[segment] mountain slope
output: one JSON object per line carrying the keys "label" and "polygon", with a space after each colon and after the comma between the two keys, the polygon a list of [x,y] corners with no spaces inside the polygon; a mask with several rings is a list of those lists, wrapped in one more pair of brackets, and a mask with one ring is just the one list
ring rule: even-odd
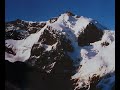
{"label": "mountain slope", "polygon": [[[90,18],[75,15],[70,12],[65,12],[67,13],[62,14],[58,17],[51,18],[50,20],[43,22],[31,22],[22,20],[18,20],[6,23],[6,33],[5,38],[6,36],[5,45],[6,49],[5,54],[5,60],[9,60],[8,61],[13,63],[17,61],[19,61],[25,63],[31,67],[33,67],[38,70],[46,73],[50,78],[52,74],[55,79],[59,78],[59,74],[62,75],[60,79],[61,83],[62,82],[66,81],[62,78],[67,78],[66,83],[71,82],[65,89],[62,85],[58,84],[57,83],[58,88],[60,86],[59,90],[99,90],[97,89],[106,90],[111,90],[113,89],[115,80],[114,81],[115,74],[114,76],[115,66],[115,51],[114,53],[115,47],[115,35],[114,31],[106,30],[108,29],[97,22],[97,21]],[[51,90],[55,90],[57,89],[53,89]],[[107,80],[108,82],[105,81]]]}

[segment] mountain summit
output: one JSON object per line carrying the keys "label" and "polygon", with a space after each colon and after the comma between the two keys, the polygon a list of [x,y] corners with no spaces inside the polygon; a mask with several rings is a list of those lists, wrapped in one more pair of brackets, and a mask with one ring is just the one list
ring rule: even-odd
{"label": "mountain summit", "polygon": [[[23,63],[24,63],[35,70],[32,71],[32,75],[35,75],[33,74],[37,69],[39,72],[43,72],[46,74],[42,76],[42,73],[40,73],[37,79],[33,79],[34,83],[35,83],[39,84],[34,86],[31,82],[26,86],[22,87],[21,84],[17,87],[28,90],[24,88],[30,88],[30,90],[37,90],[38,87],[43,90],[98,90],[114,90],[115,76],[115,36],[115,32],[107,29],[106,27],[102,25],[97,21],[93,19],[81,16],[78,16],[68,11],[56,17],[54,17],[47,21],[37,22],[27,21],[18,19],[14,21],[6,22],[5,32],[5,48],[6,46],[5,54],[5,58],[6,62],[12,64],[16,64],[16,62]],[[45,81],[41,80],[44,76]],[[8,72],[8,77],[11,78],[9,74]],[[22,67],[21,63],[19,67]],[[38,82],[38,78],[42,78],[39,80]],[[8,64],[8,68],[10,68],[9,66]],[[32,87],[31,89],[31,85],[33,85]],[[50,88],[46,89],[46,87]],[[10,69],[8,69],[9,71],[10,72]],[[30,74],[29,72],[28,77]]]}

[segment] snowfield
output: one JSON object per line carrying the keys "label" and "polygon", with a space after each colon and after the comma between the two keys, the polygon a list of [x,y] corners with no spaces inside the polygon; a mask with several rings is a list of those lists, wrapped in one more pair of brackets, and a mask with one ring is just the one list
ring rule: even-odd
{"label": "snowfield", "polygon": [[[90,85],[90,80],[88,79],[93,77],[93,75],[99,76],[101,77],[106,75],[110,73],[114,73],[115,69],[115,41],[113,39],[115,39],[114,36],[114,32],[110,33],[110,31],[106,31],[101,41],[96,42],[91,44],[93,46],[86,46],[82,48],[80,53],[82,58],[82,62],[81,60],[80,65],[82,65],[76,74],[72,76],[72,79],[80,79],[78,83],[79,84],[78,87],[82,87],[83,83],[87,84],[85,85]],[[103,90],[110,90],[111,84],[115,83],[115,75],[113,74],[109,79],[108,83],[104,84],[104,88],[101,80],[101,82],[100,82],[98,86],[101,87],[103,87]],[[112,43],[108,46],[103,46],[102,48],[101,43],[102,42],[104,41],[108,41],[106,42]],[[113,40],[110,40],[110,36],[112,39]],[[103,82],[105,81],[104,79]],[[105,88],[107,89],[104,89]]]}

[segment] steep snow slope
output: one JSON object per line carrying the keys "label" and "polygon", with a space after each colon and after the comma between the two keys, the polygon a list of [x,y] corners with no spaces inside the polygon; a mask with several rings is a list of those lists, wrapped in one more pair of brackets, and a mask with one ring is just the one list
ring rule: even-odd
{"label": "steep snow slope", "polygon": [[[81,67],[79,68],[77,73],[71,77],[74,79],[79,79],[79,81],[77,83],[79,84],[78,87],[79,88],[83,86],[88,88],[89,90],[90,88],[91,78],[93,78],[94,74],[97,78],[97,76],[101,77],[106,75],[110,73],[112,73],[115,71],[115,41],[113,40],[114,38],[114,33],[111,32],[106,30],[104,33],[102,40],[94,43],[91,43],[91,46],[84,46],[81,50],[80,55],[81,53],[82,61],[80,63]],[[106,84],[103,88],[109,88],[107,89],[105,90],[112,90],[110,89],[111,85],[109,83],[108,87]],[[107,45],[102,46],[101,43],[103,42],[107,42],[111,45],[105,46]],[[114,74],[113,74],[113,78],[112,81],[107,81],[110,83],[116,82],[114,80]],[[101,85],[98,86],[101,87]]]}
{"label": "steep snow slope", "polygon": [[24,62],[25,60],[29,59],[31,51],[32,46],[36,43],[37,43],[37,42],[39,38],[39,37],[43,31],[44,29],[45,28],[42,29],[38,32],[34,34],[31,34],[30,36],[23,40],[14,40],[10,39],[5,41],[5,45],[7,48],[11,48],[15,54],[16,55],[9,53],[5,52],[5,59],[10,61],[11,62],[20,61]]}
{"label": "steep snow slope", "polygon": [[[58,70],[60,69],[54,69],[57,68],[61,68],[61,66],[60,66],[55,63],[59,63],[59,61],[64,62],[65,65],[63,65],[65,73],[72,72],[71,79],[76,81],[73,90],[83,90],[81,89],[88,90],[98,89],[105,90],[110,90],[114,87],[115,77],[114,73],[115,69],[115,35],[114,31],[106,30],[106,27],[105,27],[100,24],[95,20],[86,17],[74,15],[69,12],[62,14],[58,17],[53,18],[48,21],[44,22],[31,22],[18,20],[14,22],[14,21],[11,23],[7,23],[6,28],[7,38],[5,41],[6,50],[5,55],[5,60],[12,62],[20,61],[29,63],[33,66],[35,65],[41,69],[46,71],[47,73],[51,73],[53,69],[57,70],[54,72],[62,72]],[[15,38],[10,38],[11,34],[8,33],[9,31],[13,30],[13,33],[15,30],[19,30],[22,29],[29,32],[31,34],[25,38],[20,40],[16,40]],[[68,64],[72,62],[72,66]],[[74,67],[76,69],[70,69]],[[110,81],[107,84],[106,81]]]}

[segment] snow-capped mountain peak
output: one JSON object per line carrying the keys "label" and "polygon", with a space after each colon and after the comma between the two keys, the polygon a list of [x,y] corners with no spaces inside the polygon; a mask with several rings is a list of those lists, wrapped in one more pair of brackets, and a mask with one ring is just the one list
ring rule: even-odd
{"label": "snow-capped mountain peak", "polygon": [[[18,19],[19,20],[8,22],[6,23],[6,27],[5,32],[6,30],[5,39],[6,37],[5,44],[6,49],[5,54],[5,60],[7,60],[13,63],[17,61],[23,62],[26,63],[32,67],[38,68],[40,71],[44,71],[48,74],[55,73],[56,77],[58,72],[66,75],[70,74],[70,79],[68,80],[71,80],[76,81],[70,86],[74,86],[72,90],[80,90],[82,89],[87,90],[91,90],[101,88],[104,90],[104,88],[113,88],[109,85],[114,82],[113,78],[110,77],[114,77],[115,65],[115,54],[114,50],[115,46],[115,35],[114,31],[107,30],[107,28],[102,25],[97,21],[93,19],[81,16],[78,16],[70,12],[66,12],[57,17],[54,17],[47,21],[38,22],[26,21]],[[112,74],[110,73],[114,73],[108,77],[111,81],[110,82],[112,83],[105,84],[108,86],[102,88],[102,82],[104,82],[107,75]],[[73,85],[76,84],[76,86]],[[106,89],[109,90],[111,89]]]}

